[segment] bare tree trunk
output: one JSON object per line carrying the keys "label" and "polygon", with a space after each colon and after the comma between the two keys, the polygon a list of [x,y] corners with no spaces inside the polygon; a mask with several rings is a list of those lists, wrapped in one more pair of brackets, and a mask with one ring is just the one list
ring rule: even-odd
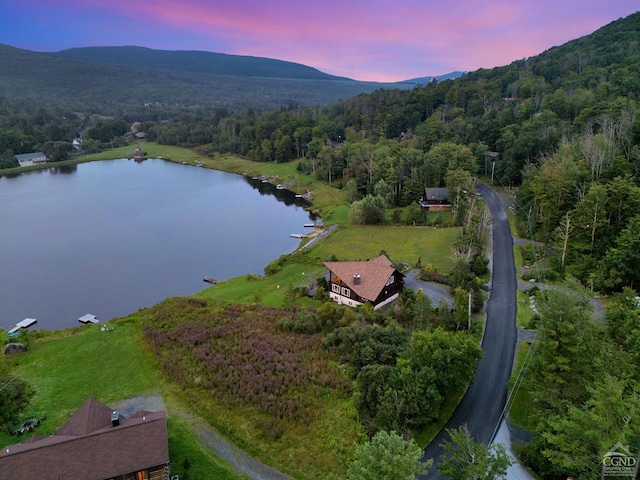
{"label": "bare tree trunk", "polygon": [[562,227],[561,233],[561,237],[563,241],[562,253],[561,258],[561,265],[564,270],[568,242],[572,228],[571,226],[569,212],[567,212],[565,216],[565,220],[559,225]]}

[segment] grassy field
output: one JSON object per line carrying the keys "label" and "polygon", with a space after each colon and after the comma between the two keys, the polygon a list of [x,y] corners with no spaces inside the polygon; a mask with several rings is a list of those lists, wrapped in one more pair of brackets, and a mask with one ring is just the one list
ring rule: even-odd
{"label": "grassy field", "polygon": [[411,267],[415,266],[419,260],[423,267],[431,264],[433,268],[441,272],[448,272],[453,265],[452,246],[459,234],[459,229],[453,228],[410,227],[390,226],[351,226],[343,229],[339,229],[311,250],[310,256],[321,261],[330,259],[333,255],[340,260],[364,260],[378,256],[383,249],[393,261],[404,263]]}
{"label": "grassy field", "polygon": [[325,267],[300,264],[291,264],[283,267],[281,271],[269,276],[244,276],[233,278],[215,285],[200,292],[194,296],[200,298],[221,300],[227,302],[250,304],[256,303],[267,306],[283,306],[284,297],[288,289],[308,285],[310,281],[323,274]]}
{"label": "grassy field", "polygon": [[[396,227],[351,226],[339,229],[308,250],[303,249],[278,272],[267,277],[260,274],[237,277],[217,284],[199,293],[196,297],[221,300],[229,302],[254,303],[271,306],[282,306],[287,289],[310,285],[310,281],[323,274],[326,270],[322,265],[323,261],[331,259],[333,254],[340,260],[364,260],[378,256],[383,249],[392,260],[404,263],[413,268],[420,259],[422,266],[431,265],[436,271],[448,272],[452,265],[451,246],[458,234],[458,229],[448,228],[438,229],[415,227]],[[311,300],[300,299],[299,303],[303,305],[310,304]]]}

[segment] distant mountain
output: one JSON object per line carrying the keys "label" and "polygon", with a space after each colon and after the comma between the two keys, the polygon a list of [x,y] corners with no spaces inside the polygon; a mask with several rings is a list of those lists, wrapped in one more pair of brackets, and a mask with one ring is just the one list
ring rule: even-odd
{"label": "distant mountain", "polygon": [[267,58],[198,51],[180,51],[158,50],[135,46],[123,46],[119,47],[92,47],[74,48],[51,53],[51,55],[61,58],[96,62],[107,64],[151,69],[250,77],[265,77],[310,80],[350,80],[346,78],[329,75],[311,67],[296,63]]}
{"label": "distant mountain", "polygon": [[[207,59],[201,66],[189,66],[185,59],[166,54],[164,62],[156,59],[157,68],[151,68],[151,60],[142,62],[142,58],[153,58],[155,54],[144,49],[114,46],[115,57],[119,62],[143,63],[147,66],[132,66],[103,63],[96,59],[71,59],[56,54],[40,53],[0,44],[0,65],[12,67],[0,69],[0,103],[3,98],[13,101],[27,99],[37,102],[60,103],[79,112],[118,115],[152,105],[158,108],[225,108],[233,110],[260,109],[268,110],[290,105],[301,106],[327,105],[364,93],[368,93],[383,88],[404,88],[393,84],[355,81],[325,74],[309,67],[272,60],[247,57],[236,59],[216,55],[197,57]],[[191,71],[197,68],[213,70],[213,58],[227,60],[226,74]],[[94,52],[102,50],[87,49]]]}
{"label": "distant mountain", "polygon": [[436,76],[428,76],[415,78],[406,80],[401,83],[421,85],[427,85],[433,81],[440,82],[446,80],[452,80],[464,75],[469,72],[461,71],[455,71],[450,73],[442,75]]}
{"label": "distant mountain", "polygon": [[137,46],[75,48],[52,53],[40,53],[0,44],[0,64],[12,67],[0,69],[0,97],[16,101],[27,99],[38,102],[60,103],[79,112],[119,115],[153,105],[158,108],[225,108],[233,110],[260,109],[270,110],[284,106],[312,106],[333,104],[360,94],[382,89],[410,90],[421,84],[420,79],[394,83],[364,82],[331,75],[301,64],[265,58],[196,51],[178,51],[156,50]]}

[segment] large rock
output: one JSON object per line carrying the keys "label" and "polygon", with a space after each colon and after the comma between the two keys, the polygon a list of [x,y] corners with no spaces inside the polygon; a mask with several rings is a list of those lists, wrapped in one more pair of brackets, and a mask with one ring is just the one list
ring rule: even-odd
{"label": "large rock", "polygon": [[25,344],[21,343],[10,343],[4,346],[4,354],[7,355],[13,354],[22,353],[27,351],[27,347]]}

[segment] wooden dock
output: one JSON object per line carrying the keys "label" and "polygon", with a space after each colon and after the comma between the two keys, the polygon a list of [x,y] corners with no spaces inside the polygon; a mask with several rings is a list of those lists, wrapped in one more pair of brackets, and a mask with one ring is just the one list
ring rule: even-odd
{"label": "wooden dock", "polygon": [[31,318],[26,318],[20,322],[17,323],[15,327],[8,331],[9,334],[17,332],[18,330],[22,328],[26,328],[32,325],[37,322],[37,319]]}
{"label": "wooden dock", "polygon": [[81,322],[86,324],[91,323],[97,324],[99,321],[95,315],[89,313],[77,319]]}

